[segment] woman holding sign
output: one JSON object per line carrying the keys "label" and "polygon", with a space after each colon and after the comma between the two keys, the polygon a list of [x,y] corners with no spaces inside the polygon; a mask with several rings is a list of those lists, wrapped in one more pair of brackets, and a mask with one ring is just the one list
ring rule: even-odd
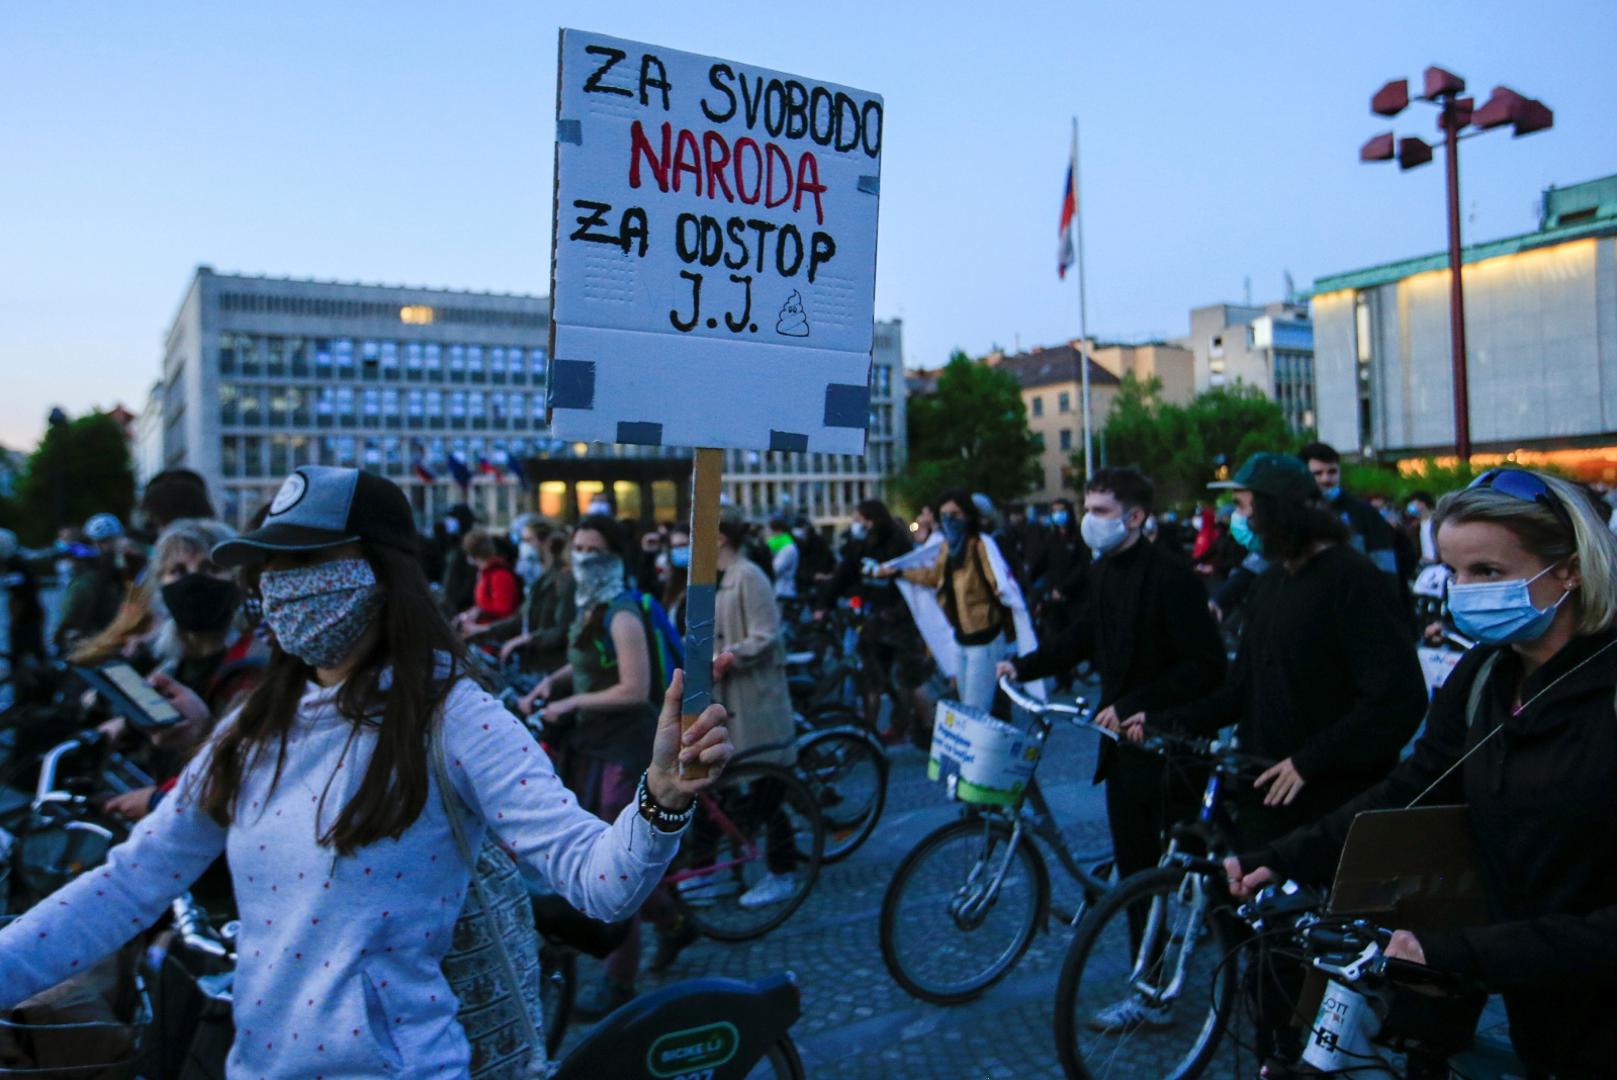
{"label": "woman holding sign", "polygon": [[[220,567],[260,563],[264,615],[276,642],[262,682],[189,765],[175,790],[106,860],[0,931],[0,1010],[85,970],[161,917],[172,900],[227,848],[240,915],[229,1076],[298,1080],[319,1076],[466,1077],[472,1053],[442,966],[470,881],[469,855],[487,834],[531,872],[595,918],[632,915],[665,872],[698,791],[721,773],[731,754],[721,709],[714,708],[681,736],[681,678],[670,686],[637,802],[607,824],[577,806],[526,729],[474,680],[463,645],[436,607],[419,564],[413,512],[401,489],[380,476],[350,468],[302,466],[282,486],[263,527],[216,547],[212,561]],[[706,779],[683,778],[681,762],[704,762]]]}

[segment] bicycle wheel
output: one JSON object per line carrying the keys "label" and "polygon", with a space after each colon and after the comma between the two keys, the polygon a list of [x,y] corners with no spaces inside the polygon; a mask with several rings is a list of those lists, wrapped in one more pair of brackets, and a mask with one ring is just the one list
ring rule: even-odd
{"label": "bicycle wheel", "polygon": [[884,808],[889,768],[887,759],[879,744],[864,731],[847,727],[822,729],[806,736],[797,743],[796,772],[816,796],[825,820],[825,844],[821,863],[833,863],[852,853],[870,836]]}
{"label": "bicycle wheel", "polygon": [[798,1051],[789,1035],[783,1035],[779,1041],[770,1047],[765,1056],[747,1073],[747,1080],[805,1080],[806,1075]]}
{"label": "bicycle wheel", "polygon": [[1012,829],[1003,820],[975,815],[946,825],[927,836],[901,863],[884,897],[879,930],[883,959],[895,980],[911,995],[934,1004],[951,1004],[971,1000],[1003,977],[1021,957],[1048,911],[1050,885],[1044,863],[1029,837],[1011,845]]}
{"label": "bicycle wheel", "polygon": [[1187,1077],[1199,1076],[1216,1051],[1232,1008],[1237,983],[1231,926],[1215,909],[1225,901],[1207,886],[1207,879],[1174,866],[1145,871],[1128,878],[1095,904],[1080,925],[1063,966],[1055,1006],[1055,1032],[1060,1059],[1068,1078]]}
{"label": "bicycle wheel", "polygon": [[576,956],[571,949],[542,942],[540,950],[540,999],[544,1024],[545,1051],[549,1058],[554,1059],[564,1039],[571,1017],[576,991]]}
{"label": "bicycle wheel", "polygon": [[791,770],[764,763],[749,763],[729,768],[703,796],[668,876],[676,902],[700,933],[720,941],[741,941],[759,937],[783,923],[805,900],[818,876],[826,834],[817,796]]}

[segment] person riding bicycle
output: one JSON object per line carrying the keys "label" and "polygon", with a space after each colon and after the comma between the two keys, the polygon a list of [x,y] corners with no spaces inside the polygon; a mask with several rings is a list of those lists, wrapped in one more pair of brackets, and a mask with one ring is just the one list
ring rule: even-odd
{"label": "person riding bicycle", "polygon": [[1244,752],[1278,762],[1259,776],[1254,787],[1265,790],[1263,799],[1243,816],[1245,843],[1261,843],[1316,819],[1386,776],[1419,725],[1428,696],[1407,623],[1391,578],[1348,544],[1346,529],[1300,460],[1289,455],[1259,453],[1245,461],[1233,479],[1216,486],[1233,488],[1239,512],[1248,518],[1256,546],[1273,564],[1258,579],[1247,603],[1246,626],[1229,681],[1217,692],[1191,704],[1139,712],[1125,721],[1124,734],[1134,742],[1143,737],[1145,724],[1206,735],[1234,723]]}
{"label": "person riding bicycle", "polygon": [[1575,486],[1540,473],[1506,467],[1485,472],[1465,490],[1444,496],[1435,515],[1440,554],[1456,575],[1448,605],[1461,632],[1478,641],[1434,697],[1423,738],[1388,778],[1319,821],[1227,862],[1233,893],[1243,898],[1282,875],[1310,882],[1329,881],[1353,818],[1361,811],[1423,805],[1465,805],[1491,923],[1465,929],[1399,931],[1387,954],[1471,978],[1504,997],[1514,1049],[1534,1076],[1610,1076],[1617,1051],[1617,803],[1612,796],[1617,761],[1617,542]]}
{"label": "person riding bicycle", "polygon": [[913,549],[908,535],[879,499],[860,502],[853,512],[847,540],[833,575],[820,588],[816,618],[820,618],[844,596],[859,599],[863,613],[858,639],[866,724],[874,731],[877,725],[883,693],[891,694],[894,707],[893,729],[887,735],[895,740],[903,737],[902,712],[908,711],[912,738],[919,740],[929,720],[933,704],[925,687],[936,670],[909,610],[893,581],[880,579],[866,572],[871,566],[902,556]]}
{"label": "person riding bicycle", "polygon": [[[1089,547],[1099,554],[1082,586],[1085,601],[1073,626],[1058,638],[1045,641],[1037,651],[1001,665],[999,671],[1023,682],[1059,674],[1083,659],[1093,659],[1102,683],[1095,722],[1113,732],[1120,730],[1122,717],[1197,700],[1222,684],[1226,663],[1222,643],[1199,581],[1184,559],[1143,538],[1142,527],[1152,508],[1154,490],[1150,480],[1133,468],[1106,467],[1098,471],[1086,486],[1082,532]],[[1193,814],[1200,788],[1168,774],[1162,758],[1126,745],[1116,748],[1103,740],[1093,780],[1106,783],[1107,814],[1118,875],[1122,878],[1158,864],[1167,827]],[[1140,1003],[1132,998],[1118,1004],[1115,1016],[1097,1017],[1098,1022],[1117,1028],[1137,1022]]]}
{"label": "person riding bicycle", "polygon": [[[780,615],[768,577],[743,553],[747,524],[737,511],[728,508],[719,518],[718,575],[714,622],[714,652],[734,659],[715,674],[714,698],[727,707],[732,744],[751,761],[762,761],[790,767],[796,760],[792,703],[786,680]],[[754,806],[748,807],[755,820],[767,821],[767,874],[737,899],[744,909],[778,903],[796,892],[795,868],[799,859],[790,823],[780,808],[784,793],[772,782],[762,781],[755,792]]]}
{"label": "person riding bicycle", "polygon": [[[557,741],[561,747],[561,773],[583,807],[609,822],[634,803],[637,781],[650,759],[658,713],[653,703],[651,643],[637,593],[628,586],[625,560],[631,549],[618,523],[606,515],[586,516],[574,529],[569,566],[575,583],[576,614],[568,636],[567,664],[552,672],[518,703],[523,712],[531,712],[541,704],[547,742]],[[641,937],[637,920],[623,944],[607,957],[603,980],[585,993],[575,1008],[581,1017],[595,1020],[635,997],[641,954]],[[660,892],[652,894],[645,914],[660,924],[672,919],[671,905]]]}
{"label": "person riding bicycle", "polygon": [[[265,667],[269,649],[238,618],[244,598],[235,570],[214,564],[211,550],[236,536],[235,530],[217,521],[182,519],[171,524],[159,537],[153,551],[153,573],[140,592],[152,594],[151,610],[161,618],[146,641],[156,670],[148,677],[156,689],[172,700],[183,695],[195,696],[195,707],[180,708],[184,721],[149,737],[155,748],[148,763],[159,785],[132,790],[107,801],[106,812],[131,821],[144,817],[170,788],[190,753],[210,735],[215,724],[245,701]],[[73,663],[91,665],[122,655],[117,634],[103,634],[74,653]],[[129,735],[125,724],[115,720],[108,733],[124,739]]]}
{"label": "person riding bicycle", "polygon": [[93,636],[111,624],[117,616],[126,593],[124,555],[121,549],[125,535],[123,527],[115,515],[100,512],[87,520],[83,532],[85,540],[92,546],[87,556],[76,560],[76,570],[68,586],[63,605],[63,613],[55,631],[54,642],[59,653],[65,653],[80,640]]}
{"label": "person riding bicycle", "polygon": [[956,683],[960,702],[986,712],[994,705],[998,664],[1013,652],[1016,633],[1012,609],[1000,599],[1005,587],[1016,588],[1008,556],[994,557],[996,541],[988,535],[979,505],[963,492],[952,492],[939,499],[939,523],[944,538],[932,565],[898,571],[884,568],[877,573],[883,577],[901,573],[906,580],[932,589],[953,633],[958,655]]}
{"label": "person riding bicycle", "polygon": [[[171,901],[226,848],[241,918],[233,987],[235,1032],[229,1075],[297,1080],[318,1076],[466,1077],[472,1056],[442,964],[471,878],[448,814],[468,822],[473,851],[489,831],[519,864],[593,917],[611,920],[633,913],[664,874],[695,796],[721,774],[731,754],[722,708],[713,707],[681,735],[681,678],[667,693],[639,799],[608,823],[580,809],[522,723],[474,681],[465,648],[438,610],[419,564],[410,501],[392,481],[352,468],[300,466],[278,492],[264,526],[214,550],[218,566],[264,561],[259,587],[276,646],[262,682],[188,766],[176,790],[106,860],[0,930],[0,1010],[84,970],[161,916]],[[708,766],[700,781],[679,775],[682,761]]]}

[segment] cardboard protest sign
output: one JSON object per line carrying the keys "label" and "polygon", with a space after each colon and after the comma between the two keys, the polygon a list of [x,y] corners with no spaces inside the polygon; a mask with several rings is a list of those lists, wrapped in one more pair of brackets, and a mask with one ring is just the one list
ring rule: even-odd
{"label": "cardboard protest sign", "polygon": [[552,281],[552,356],[548,392],[554,433],[577,440],[769,450],[864,453],[868,420],[883,103],[878,95],[713,58],[571,30],[561,31]]}

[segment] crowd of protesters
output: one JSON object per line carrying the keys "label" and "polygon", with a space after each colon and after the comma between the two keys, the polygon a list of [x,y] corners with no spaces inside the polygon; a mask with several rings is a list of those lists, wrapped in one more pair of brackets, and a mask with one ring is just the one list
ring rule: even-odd
{"label": "crowd of protesters", "polygon": [[[964,490],[940,492],[905,521],[875,499],[858,504],[842,536],[781,512],[754,522],[726,507],[718,529],[713,710],[684,738],[665,636],[683,634],[692,539],[683,524],[620,520],[602,499],[574,524],[530,514],[497,531],[457,505],[421,536],[397,486],[357,470],[302,467],[242,535],[215,520],[201,479],[179,470],[151,481],[134,530],[101,513],[59,545],[69,582],[50,640],[32,566],[3,534],[13,673],[58,655],[85,666],[125,658],[178,708],[184,723],[152,737],[109,719],[106,734],[143,754],[159,784],[111,800],[107,812],[143,825],[106,866],[0,932],[1,1006],[46,987],[156,918],[173,891],[209,874],[245,919],[236,1025],[276,1025],[244,1002],[320,997],[337,1024],[369,1030],[359,979],[394,975],[412,1060],[462,1068],[467,1044],[421,963],[444,924],[429,900],[464,894],[468,870],[454,858],[425,757],[441,741],[454,765],[448,781],[477,823],[578,908],[603,917],[641,916],[577,1006],[584,1019],[602,1016],[634,997],[643,963],[640,921],[656,931],[652,971],[666,968],[696,938],[658,883],[698,792],[737,751],[791,765],[794,720],[786,673],[786,627],[855,607],[863,718],[887,743],[926,742],[938,698],[1006,715],[998,679],[1094,684],[1095,722],[1118,735],[1096,762],[1120,874],[1154,866],[1170,825],[1193,814],[1198,791],[1137,745],[1153,730],[1206,734],[1233,729],[1244,751],[1273,762],[1238,801],[1243,855],[1227,864],[1237,897],[1281,876],[1328,881],[1354,812],[1423,800],[1466,804],[1492,922],[1472,929],[1399,933],[1391,954],[1474,977],[1504,996],[1517,1049],[1532,1071],[1570,1075],[1617,1061],[1617,1024],[1604,989],[1617,960],[1614,692],[1617,688],[1617,547],[1604,502],[1572,483],[1524,469],[1496,468],[1442,499],[1419,491],[1397,507],[1344,490],[1338,452],[1317,442],[1296,453],[1257,453],[1183,516],[1159,504],[1151,479],[1126,466],[1098,469],[1080,494],[1031,514]],[[519,706],[558,754],[554,763],[480,685],[485,664],[530,676]],[[1448,635],[1474,645],[1431,701],[1415,647]],[[769,872],[739,903],[767,905],[792,888],[791,837],[770,835]],[[1119,1034],[1165,1021],[1163,1004],[1134,996],[1106,1006],[1090,1026]],[[272,1053],[239,1039],[231,1064],[255,1075],[313,1075],[296,1050]],[[1279,1063],[1297,1056],[1296,1030],[1268,1007],[1258,1049]],[[357,860],[412,879],[361,900],[332,884],[354,885]],[[253,964],[250,955],[336,957],[337,969]],[[383,898],[416,943],[377,932],[370,915]],[[678,764],[698,758],[713,767],[706,781],[683,779]],[[327,790],[346,765],[336,802],[297,795]],[[376,1048],[357,1046],[351,1068],[364,1072]],[[385,936],[400,952],[386,961],[371,954]]]}

